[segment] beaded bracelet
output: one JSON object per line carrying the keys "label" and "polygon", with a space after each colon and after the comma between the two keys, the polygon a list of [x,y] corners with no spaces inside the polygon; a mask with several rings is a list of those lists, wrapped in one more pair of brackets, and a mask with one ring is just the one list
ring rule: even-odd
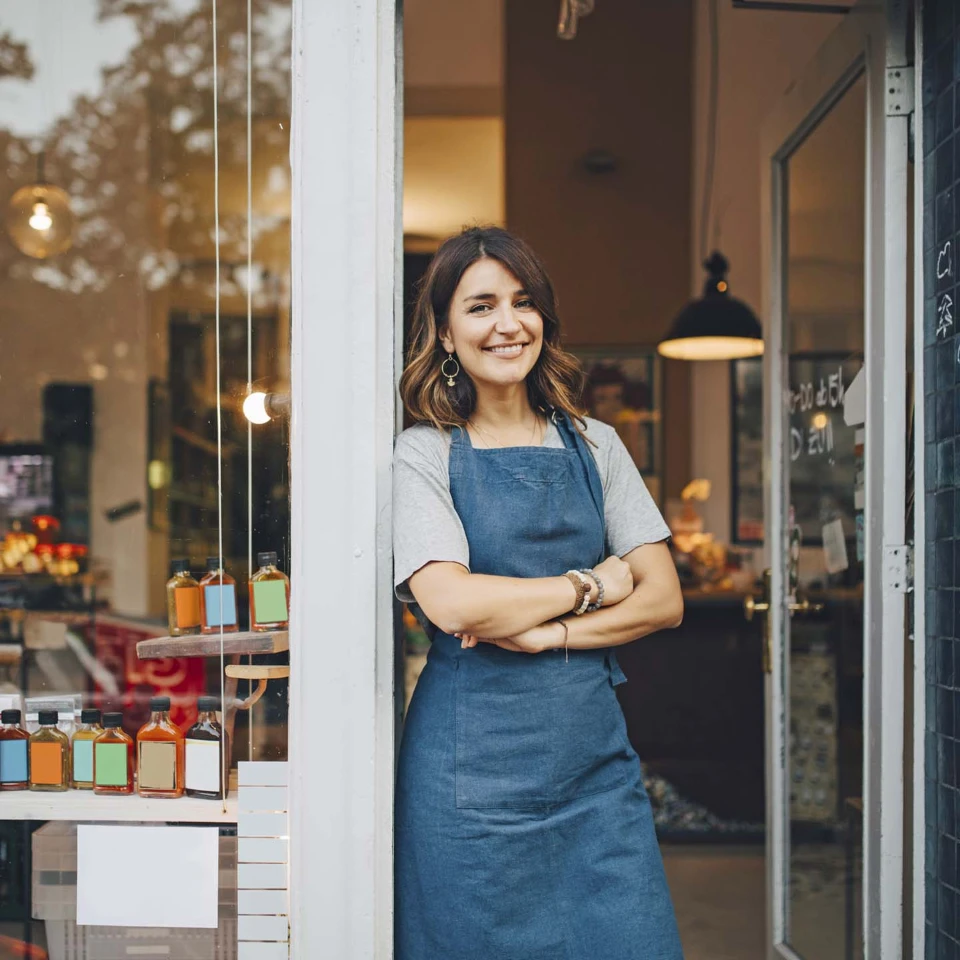
{"label": "beaded bracelet", "polygon": [[590,603],[585,610],[588,612],[593,612],[599,609],[602,605],[604,598],[604,586],[602,581],[593,569],[583,569],[578,571],[592,578],[597,585],[598,589],[598,594],[597,599],[594,603]]}

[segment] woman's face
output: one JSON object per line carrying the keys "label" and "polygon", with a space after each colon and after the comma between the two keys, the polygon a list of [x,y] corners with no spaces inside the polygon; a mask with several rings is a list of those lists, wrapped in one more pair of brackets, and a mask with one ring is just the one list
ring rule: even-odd
{"label": "woman's face", "polygon": [[489,387],[505,387],[523,382],[533,367],[541,351],[543,339],[543,321],[532,300],[514,275],[496,259],[484,258],[474,263],[465,272],[450,302],[448,323],[440,329],[440,340],[447,352],[456,352],[459,363],[478,388]]}

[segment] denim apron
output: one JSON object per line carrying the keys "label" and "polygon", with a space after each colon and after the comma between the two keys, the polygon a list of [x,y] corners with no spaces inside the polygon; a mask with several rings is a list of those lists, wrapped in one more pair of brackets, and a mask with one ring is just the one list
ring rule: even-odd
{"label": "denim apron", "polygon": [[[437,630],[408,712],[399,756],[396,801],[396,960],[682,960],[682,953],[648,800],[614,688],[625,680],[612,650],[558,651],[528,655],[485,644],[463,651],[458,639]],[[469,542],[471,572],[516,577],[546,577],[597,564],[605,555],[603,493],[594,458],[566,417],[554,416],[565,447],[474,449],[465,430],[453,432],[449,459],[450,491]]]}

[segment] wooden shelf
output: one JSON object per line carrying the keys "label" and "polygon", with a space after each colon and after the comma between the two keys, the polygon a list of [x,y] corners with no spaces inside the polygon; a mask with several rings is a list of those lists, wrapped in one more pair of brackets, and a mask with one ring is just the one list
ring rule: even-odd
{"label": "wooden shelf", "polygon": [[[172,637],[157,637],[137,642],[137,653],[140,660],[179,657],[215,657],[221,654],[220,634],[209,634]],[[246,632],[224,633],[223,652],[225,656],[268,654],[289,650],[289,631],[267,632]]]}
{"label": "wooden shelf", "polygon": [[228,796],[226,814],[219,801],[183,797],[175,799],[148,799],[135,795],[105,796],[95,795],[92,791],[70,790],[59,793],[48,793],[25,790],[0,793],[0,820],[34,820],[41,821],[60,820],[84,822],[128,822],[132,821],[165,822],[235,823],[237,819],[237,795]]}

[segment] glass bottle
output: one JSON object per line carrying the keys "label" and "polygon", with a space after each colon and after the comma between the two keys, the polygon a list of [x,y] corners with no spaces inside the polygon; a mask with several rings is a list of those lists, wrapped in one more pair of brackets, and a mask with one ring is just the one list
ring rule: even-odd
{"label": "glass bottle", "polygon": [[4,709],[0,714],[0,776],[0,791],[21,790],[29,788],[28,761],[28,748],[29,734],[21,726],[21,711],[17,709]]}
{"label": "glass bottle", "polygon": [[104,713],[103,720],[103,730],[96,739],[93,746],[94,758],[93,776],[94,780],[94,793],[103,795],[128,794],[133,793],[134,769],[133,740],[122,728],[122,712]]}
{"label": "glass bottle", "polygon": [[206,634],[220,633],[221,627],[221,608],[223,632],[237,632],[238,626],[235,579],[224,571],[218,557],[207,557],[207,573],[199,582],[201,601],[201,633]]}
{"label": "glass bottle", "polygon": [[187,796],[208,799],[222,799],[224,735],[216,714],[219,704],[216,697],[202,696],[198,698],[198,719],[185,735],[185,791]]}
{"label": "glass bottle", "polygon": [[177,636],[194,634],[199,631],[201,622],[200,597],[199,583],[191,576],[189,559],[178,559],[171,562],[171,576],[166,585],[168,623],[171,636]]}
{"label": "glass bottle", "polygon": [[141,797],[173,798],[182,796],[184,788],[185,745],[182,730],[169,719],[170,698],[165,696],[151,697],[150,704],[151,716],[149,721],[140,728],[137,735],[138,763],[138,792]]}
{"label": "glass bottle", "polygon": [[258,553],[259,568],[251,579],[249,600],[250,606],[250,629],[255,631],[287,630],[289,623],[289,608],[290,586],[288,577],[277,568],[277,555],[275,551]]}
{"label": "glass bottle", "polygon": [[30,789],[38,791],[67,791],[69,783],[69,768],[70,746],[69,737],[57,728],[58,716],[57,710],[41,710],[38,714],[39,729],[29,736],[29,773]]}
{"label": "glass bottle", "polygon": [[71,742],[71,786],[76,789],[93,789],[93,743],[103,731],[101,724],[101,712],[97,709],[83,709],[81,713],[81,726],[74,732]]}

